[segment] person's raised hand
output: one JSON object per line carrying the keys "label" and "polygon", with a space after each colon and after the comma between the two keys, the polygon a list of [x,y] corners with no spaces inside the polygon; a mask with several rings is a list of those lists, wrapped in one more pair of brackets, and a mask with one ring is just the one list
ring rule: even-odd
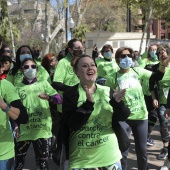
{"label": "person's raised hand", "polygon": [[118,102],[119,102],[124,98],[126,91],[126,89],[124,89],[120,91],[119,90],[117,86],[113,94],[114,99]]}
{"label": "person's raised hand", "polygon": [[94,103],[94,101],[91,91],[90,93],[90,89],[88,89],[88,88],[85,84],[83,87],[84,91],[85,89],[87,99],[90,101]]}

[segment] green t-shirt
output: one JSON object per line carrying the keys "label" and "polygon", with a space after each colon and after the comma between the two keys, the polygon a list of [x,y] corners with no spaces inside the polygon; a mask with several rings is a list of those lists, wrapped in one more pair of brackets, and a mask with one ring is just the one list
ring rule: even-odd
{"label": "green t-shirt", "polygon": [[108,77],[108,75],[118,71],[119,69],[119,67],[116,62],[115,59],[112,59],[112,61],[107,61],[103,58],[101,59],[97,62],[98,72],[98,76],[101,77],[106,78],[107,75]]}
{"label": "green t-shirt", "polygon": [[28,85],[26,85],[22,83],[17,84],[16,88],[24,106],[26,107],[29,118],[29,120],[27,124],[21,124],[20,127],[20,136],[17,141],[32,140],[36,140],[39,138],[48,138],[52,136],[51,129],[52,123],[50,110],[49,106],[49,102],[46,100],[40,99],[38,96],[39,94],[44,93],[48,94],[50,96],[57,94],[57,91],[54,89],[52,87],[47,81],[36,81],[35,83]]}
{"label": "green t-shirt", "polygon": [[42,57],[41,56],[35,59],[36,63],[36,64],[41,65]]}
{"label": "green t-shirt", "polygon": [[[37,73],[37,79],[38,81],[47,80],[50,84],[51,82],[51,81],[50,77],[48,73],[44,68],[44,67],[41,66],[37,64],[38,68]],[[15,73],[17,74],[13,76],[10,71],[9,74],[8,74],[6,79],[9,81],[15,86],[19,83],[22,82],[23,78],[23,72],[22,74],[20,70],[17,71],[19,72]]]}
{"label": "green t-shirt", "polygon": [[[53,82],[60,82],[64,84],[69,86],[73,86],[79,83],[79,79],[78,78],[74,72],[72,67],[71,64],[72,56],[68,53],[66,57],[60,60],[59,63],[58,63],[54,73]],[[62,105],[59,105],[57,108],[58,111],[61,112],[62,112]],[[58,91],[60,95],[63,95],[63,92],[62,91]]]}
{"label": "green t-shirt", "polygon": [[[94,110],[90,116],[86,124],[81,127],[81,129],[74,131],[70,134],[69,141],[69,169],[76,168],[94,168],[101,167],[113,164],[121,159],[121,154],[118,145],[117,138],[112,128],[112,118],[113,110],[109,103],[110,98],[109,97],[110,92],[110,88],[105,86],[97,85],[97,89],[93,96],[95,102],[94,106]],[[78,88],[79,96],[78,103],[78,107],[83,104],[86,100],[86,94],[82,87],[79,84]],[[87,162],[88,159],[88,164]]]}
{"label": "green t-shirt", "polygon": [[[13,138],[11,128],[10,130],[9,116],[4,112],[0,109],[0,160],[4,160],[9,159],[13,157],[14,157],[14,140]],[[4,79],[0,81],[0,97],[6,101],[6,103],[10,104],[13,101],[20,99],[14,87],[11,83]]]}
{"label": "green t-shirt", "polygon": [[141,68],[145,68],[146,65],[154,65],[160,62],[157,60],[158,61],[153,61],[148,58],[143,58],[145,59],[142,59],[138,61],[139,65]]}
{"label": "green t-shirt", "polygon": [[132,69],[130,69],[130,71],[126,73],[123,74],[119,72],[109,75],[106,81],[106,86],[108,86],[112,88],[114,91],[117,86],[118,86],[120,90],[125,89],[126,89],[126,93],[124,99],[124,101],[127,107],[130,109],[131,113],[128,119],[135,120],[144,120],[148,118],[148,113],[147,111],[143,93],[142,88],[140,83],[140,79],[149,79],[151,75],[152,72],[149,71],[141,68],[139,67],[135,67]]}
{"label": "green t-shirt", "polygon": [[166,70],[164,75],[162,79],[162,81],[161,79],[158,83],[159,89],[159,98],[160,104],[167,104],[167,100],[168,94],[170,87],[170,66],[166,67]]}

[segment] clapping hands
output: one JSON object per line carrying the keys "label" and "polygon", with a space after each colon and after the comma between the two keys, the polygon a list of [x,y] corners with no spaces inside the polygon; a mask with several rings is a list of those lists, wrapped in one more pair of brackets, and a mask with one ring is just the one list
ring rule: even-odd
{"label": "clapping hands", "polygon": [[126,89],[124,89],[120,91],[119,91],[118,87],[116,87],[115,92],[113,94],[114,99],[118,102],[119,102],[124,98],[126,91]]}

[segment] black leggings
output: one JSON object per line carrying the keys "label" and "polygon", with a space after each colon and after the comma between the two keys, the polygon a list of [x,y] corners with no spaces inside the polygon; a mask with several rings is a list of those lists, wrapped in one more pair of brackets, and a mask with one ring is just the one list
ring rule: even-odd
{"label": "black leggings", "polygon": [[[15,163],[14,170],[22,170],[22,169],[24,165],[26,155],[29,147],[31,143],[32,142],[36,155],[36,156],[38,160],[36,160],[39,164],[39,168],[42,170],[49,170],[48,156],[49,152],[48,139],[41,138],[34,141],[28,140],[30,141],[24,141],[18,142],[16,143],[15,152]],[[36,151],[35,149],[36,147]]]}
{"label": "black leggings", "polygon": [[[126,120],[126,122],[120,122],[121,125],[129,137],[130,137],[131,131],[132,131],[134,138],[135,145],[135,149],[137,157],[137,162],[138,170],[147,170],[147,148],[146,144],[147,138],[148,124],[148,120]],[[123,158],[121,160],[122,168],[123,170],[127,170],[127,162],[128,150],[122,153]]]}

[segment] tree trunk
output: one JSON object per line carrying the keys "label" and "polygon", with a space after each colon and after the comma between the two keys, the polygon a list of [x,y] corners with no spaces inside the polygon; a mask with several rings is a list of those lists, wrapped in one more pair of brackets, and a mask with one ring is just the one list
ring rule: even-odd
{"label": "tree trunk", "polygon": [[150,44],[150,25],[152,13],[152,9],[151,0],[148,0],[148,14],[147,18],[148,22],[147,20],[148,23],[147,28],[147,35],[146,44],[145,53],[148,49]]}
{"label": "tree trunk", "polygon": [[50,1],[48,0],[46,0],[45,5],[45,28],[44,37],[44,41],[43,45],[42,54],[43,56],[49,53],[50,41],[51,36],[51,32],[49,18],[49,5]]}
{"label": "tree trunk", "polygon": [[147,29],[147,35],[146,44],[145,53],[147,51],[149,46],[150,40],[150,22],[152,14],[152,11],[151,0],[148,0],[148,10],[146,16],[148,17],[146,19],[144,28],[142,36],[139,50],[139,54],[141,55],[142,48],[145,35]]}

